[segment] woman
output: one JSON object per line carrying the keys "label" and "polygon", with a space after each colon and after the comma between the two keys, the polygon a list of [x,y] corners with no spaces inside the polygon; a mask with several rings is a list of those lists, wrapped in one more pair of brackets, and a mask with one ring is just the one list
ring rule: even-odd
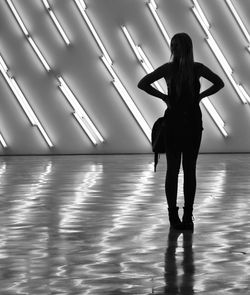
{"label": "woman", "polygon": [[[202,136],[202,116],[199,104],[204,97],[212,95],[225,86],[220,77],[214,73],[202,63],[194,62],[193,55],[193,47],[191,38],[185,33],[177,33],[171,40],[170,48],[171,50],[171,61],[161,66],[151,73],[142,78],[138,83],[138,87],[149,94],[161,99],[166,103],[168,108],[165,113],[166,131],[165,141],[167,164],[167,169],[165,185],[165,189],[168,206],[170,226],[175,229],[193,230],[193,207],[196,189],[196,164]],[[178,181],[178,177],[181,161],[181,157],[184,175],[184,214],[181,222],[178,213],[177,201]],[[154,88],[151,84],[162,78],[165,79],[168,89],[167,95]],[[212,82],[212,86],[201,92],[199,79],[202,77]]]}

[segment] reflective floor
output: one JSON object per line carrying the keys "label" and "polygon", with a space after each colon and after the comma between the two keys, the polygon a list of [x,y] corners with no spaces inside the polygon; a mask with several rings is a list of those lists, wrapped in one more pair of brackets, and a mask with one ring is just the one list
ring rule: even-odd
{"label": "reflective floor", "polygon": [[[164,194],[164,182],[166,166],[164,155],[161,157],[156,173],[153,172],[153,155],[95,156],[54,156],[0,157],[0,294],[33,294],[86,294],[90,295],[107,294],[172,294],[204,294],[221,295],[250,294],[250,155],[244,155],[200,155],[197,168],[198,186],[194,213],[195,217],[195,226],[194,233],[177,233],[169,230],[167,207]],[[180,173],[179,206],[183,207],[182,178]]]}

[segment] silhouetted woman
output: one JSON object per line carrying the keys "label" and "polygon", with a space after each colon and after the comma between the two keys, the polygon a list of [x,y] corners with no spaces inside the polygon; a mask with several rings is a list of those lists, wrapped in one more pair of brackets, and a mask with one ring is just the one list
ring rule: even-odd
{"label": "silhouetted woman", "polygon": [[[220,77],[214,73],[207,67],[201,63],[194,62],[193,55],[193,47],[191,38],[185,33],[177,33],[171,40],[171,62],[166,63],[141,79],[138,84],[139,88],[145,91],[149,94],[161,99],[166,103],[168,108],[165,113],[166,137],[165,146],[166,150],[167,166],[165,189],[169,213],[169,219],[171,227],[176,229],[193,230],[193,207],[196,189],[196,164],[202,136],[202,116],[199,104],[202,99],[215,93],[225,86]],[[177,201],[178,181],[178,177],[181,161],[181,157],[184,175],[184,214],[181,222],[178,213]],[[151,84],[163,77],[167,84],[168,91],[167,95],[154,88]],[[210,81],[212,85],[204,91],[200,92],[200,84],[199,79],[202,77]]]}

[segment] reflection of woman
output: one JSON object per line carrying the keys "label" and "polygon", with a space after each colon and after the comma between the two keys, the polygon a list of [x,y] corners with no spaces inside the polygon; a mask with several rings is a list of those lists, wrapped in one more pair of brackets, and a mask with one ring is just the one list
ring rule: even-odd
{"label": "reflection of woman", "polygon": [[[173,36],[171,43],[171,51],[172,61],[161,66],[151,73],[147,75],[139,81],[138,87],[148,93],[161,99],[167,104],[168,108],[165,114],[166,126],[166,146],[167,168],[165,187],[166,196],[168,205],[170,225],[176,229],[188,229],[193,230],[193,222],[192,218],[194,201],[196,189],[196,163],[201,141],[202,131],[202,117],[199,102],[205,97],[213,94],[220,90],[224,85],[219,76],[214,73],[202,63],[194,62],[192,40],[186,33],[180,33]],[[181,156],[184,174],[184,215],[181,223],[178,214],[177,200],[178,178],[181,160]],[[164,77],[168,87],[168,93],[167,95],[154,88],[151,84]],[[204,91],[200,93],[200,84],[199,80],[202,76],[214,84]]]}
{"label": "reflection of woman", "polygon": [[[175,295],[179,294],[183,294],[194,295],[194,281],[195,269],[193,256],[192,241],[193,236],[191,232],[187,231],[183,232],[183,257],[181,265],[182,265],[182,269],[178,274],[178,266],[180,263],[176,261],[177,259],[177,255],[178,239],[181,233],[170,229],[168,237],[168,243],[165,254],[165,266],[164,268],[165,272],[164,276],[165,282],[164,294],[171,294]],[[180,273],[183,275],[180,278]]]}

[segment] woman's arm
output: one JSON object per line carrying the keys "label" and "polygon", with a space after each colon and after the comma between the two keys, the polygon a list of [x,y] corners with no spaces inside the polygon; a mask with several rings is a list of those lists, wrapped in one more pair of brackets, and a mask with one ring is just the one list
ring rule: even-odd
{"label": "woman's arm", "polygon": [[166,67],[167,66],[163,65],[152,72],[143,77],[139,82],[137,86],[142,90],[149,94],[159,98],[166,102],[169,107],[168,96],[155,88],[151,85],[153,83],[158,80],[162,78],[167,74],[166,71]]}
{"label": "woman's arm", "polygon": [[205,97],[212,95],[219,91],[220,89],[224,87],[224,83],[220,77],[208,68],[202,64],[201,65],[200,72],[200,76],[201,76],[210,81],[213,85],[200,93],[199,98],[201,100]]}

